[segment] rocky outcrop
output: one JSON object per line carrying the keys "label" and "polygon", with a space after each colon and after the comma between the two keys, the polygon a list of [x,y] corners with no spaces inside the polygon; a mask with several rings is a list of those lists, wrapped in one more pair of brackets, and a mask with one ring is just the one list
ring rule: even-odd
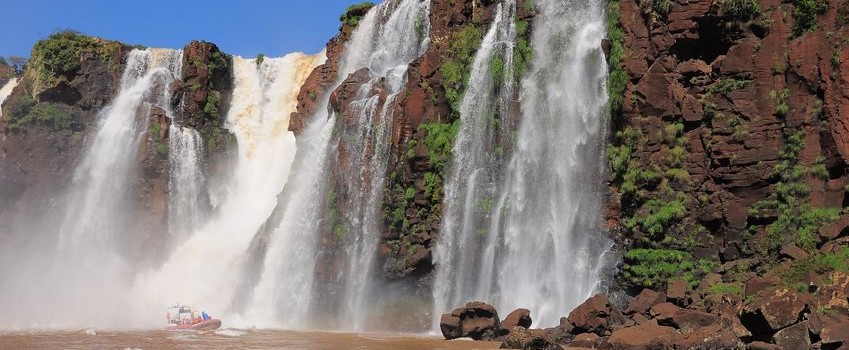
{"label": "rocky outcrop", "polygon": [[[23,223],[48,223],[46,214],[71,178],[85,141],[95,130],[98,111],[105,106],[117,92],[126,55],[132,48],[120,43],[86,36],[73,32],[57,32],[36,44],[32,52],[28,67],[18,85],[2,106],[4,116],[0,120],[0,202],[0,221],[5,222],[0,233],[10,232]],[[64,57],[67,61],[56,59],[47,62],[44,57],[48,52],[56,57]],[[35,230],[35,227],[27,226],[26,230]]]}
{"label": "rocky outcrop", "polygon": [[204,140],[204,150],[207,158],[211,158],[214,164],[217,156],[230,150],[235,140],[234,136],[226,130],[223,126],[232,95],[232,84],[233,76],[231,56],[221,51],[215,44],[203,41],[192,41],[183,48],[182,81],[175,82],[172,88],[172,106],[176,114],[175,120],[178,125],[194,128],[200,132]]}
{"label": "rocky outcrop", "polygon": [[455,309],[451,313],[441,315],[440,328],[443,335],[446,339],[453,339],[465,337],[471,338],[475,340],[491,340],[499,336],[500,322],[497,312],[493,306],[482,302],[469,302],[463,307]]}

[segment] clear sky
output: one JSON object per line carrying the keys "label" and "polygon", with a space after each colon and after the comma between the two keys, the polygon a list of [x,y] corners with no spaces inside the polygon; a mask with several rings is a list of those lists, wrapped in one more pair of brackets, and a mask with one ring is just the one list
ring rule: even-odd
{"label": "clear sky", "polygon": [[259,52],[269,56],[280,56],[286,53],[298,51],[313,53],[320,51],[337,32],[339,25],[339,17],[346,7],[363,0],[235,0],[228,1],[214,0],[191,1],[179,0],[0,0],[0,56],[29,56],[33,44],[58,29],[74,29],[86,34],[133,44],[155,47],[180,48],[193,39],[204,40],[215,43],[225,52],[246,57],[255,57]]}

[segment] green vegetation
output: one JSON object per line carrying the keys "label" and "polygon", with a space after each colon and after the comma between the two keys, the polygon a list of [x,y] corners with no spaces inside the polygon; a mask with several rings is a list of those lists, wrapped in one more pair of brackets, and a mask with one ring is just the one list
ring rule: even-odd
{"label": "green vegetation", "polygon": [[449,58],[445,61],[441,67],[442,79],[443,86],[445,90],[445,94],[451,108],[452,117],[455,118],[459,117],[459,108],[462,100],[461,96],[466,87],[474,58],[474,53],[480,45],[483,37],[483,33],[482,29],[471,23],[462,27],[452,35],[448,43],[449,51]]}
{"label": "green vegetation", "polygon": [[[514,49],[513,60],[514,66],[514,70],[513,74],[516,79],[520,79],[524,75],[532,61],[533,55],[532,47],[528,43],[528,37],[530,36],[529,29],[530,24],[528,20],[520,20],[516,22],[517,34],[517,43]],[[531,1],[529,0],[524,3],[529,4],[533,6]]]}
{"label": "green vegetation", "polygon": [[661,237],[672,224],[684,218],[686,214],[687,197],[683,193],[679,193],[674,198],[668,199],[653,199],[646,202],[643,206],[644,213],[627,219],[623,221],[623,226],[627,229],[631,230],[638,227],[643,231],[653,237]]}
{"label": "green vegetation", "polygon": [[336,193],[331,189],[326,195],[326,200],[325,204],[328,211],[328,221],[333,233],[337,240],[340,243],[346,240],[350,225],[344,215],[340,214],[336,207],[337,199]]}
{"label": "green vegetation", "polygon": [[[764,211],[778,212],[775,221],[766,226],[766,232],[769,239],[769,250],[776,251],[784,244],[792,242],[809,251],[815,251],[819,239],[817,231],[821,226],[837,219],[842,212],[842,208],[815,208],[810,205],[810,190],[807,180],[809,176],[826,180],[829,175],[824,158],[819,158],[809,167],[804,165],[799,158],[805,145],[804,131],[785,127],[783,131],[785,140],[784,146],[779,154],[780,159],[773,170],[772,176],[777,179],[774,192],[764,199],[756,203],[749,210],[749,215],[757,217]],[[786,118],[791,111],[786,103],[791,93],[785,88],[779,92],[771,91],[769,96],[777,101],[777,115]],[[755,231],[756,227],[750,227],[749,231]],[[760,252],[766,256],[770,252]]]}
{"label": "green vegetation", "polygon": [[732,17],[742,20],[751,20],[761,13],[761,9],[757,0],[723,0],[721,3],[722,8]]}
{"label": "green vegetation", "polygon": [[9,120],[8,126],[12,131],[16,130],[32,121],[32,118],[28,116],[32,108],[36,105],[36,101],[28,93],[20,94],[20,97],[11,103],[4,112],[7,114],[2,117]]}
{"label": "green vegetation", "polygon": [[104,41],[100,39],[84,35],[72,30],[62,30],[52,34],[46,39],[41,40],[34,45],[28,65],[35,71],[35,86],[40,87],[48,84],[55,80],[57,76],[67,76],[76,72],[81,66],[83,53],[94,53],[101,59],[110,63],[110,67],[114,66],[113,58],[120,47],[119,43]]}
{"label": "green vegetation", "polygon": [[202,127],[201,127],[199,131],[203,140],[205,140],[204,151],[208,154],[212,154],[220,150],[233,149],[237,146],[235,136],[225,129],[217,125],[213,125],[212,123],[208,123]]}
{"label": "green vegetation", "polygon": [[376,5],[371,2],[363,2],[361,3],[352,5],[347,8],[344,13],[340,16],[339,20],[344,24],[348,25],[352,27],[356,27],[361,19],[363,18],[370,8]]}
{"label": "green vegetation", "polygon": [[624,96],[629,74],[625,72],[623,64],[624,54],[624,32],[620,24],[621,12],[620,6],[618,0],[615,0],[608,3],[607,11],[608,15],[607,21],[608,39],[610,43],[610,52],[608,56],[608,65],[611,70],[607,82],[610,111],[611,115],[614,121],[618,120],[621,115],[625,96]]}
{"label": "green vegetation", "polygon": [[811,272],[821,275],[825,275],[833,271],[849,272],[849,247],[843,246],[839,250],[832,252],[821,252],[817,251],[805,258],[793,261],[789,272],[782,276],[782,282],[786,285],[794,285],[800,283],[804,280],[805,275]]}
{"label": "green vegetation", "polygon": [[169,149],[169,145],[165,142],[161,142],[157,141],[156,144],[156,152],[162,157],[167,157]]}
{"label": "green vegetation", "polygon": [[451,158],[451,152],[454,140],[460,128],[460,120],[456,119],[453,123],[433,123],[429,124],[423,123],[418,128],[426,131],[426,135],[423,140],[424,145],[428,151],[429,161],[430,166],[435,169],[441,171]]}
{"label": "green vegetation", "polygon": [[216,119],[216,120],[220,117],[220,113],[217,105],[218,101],[212,93],[207,96],[207,100],[203,109],[204,113],[211,117]]}
{"label": "green vegetation", "polygon": [[796,38],[808,31],[814,31],[817,27],[817,17],[827,11],[829,6],[829,0],[793,0],[795,7],[793,14],[794,18],[794,22],[792,31],[791,38]]}
{"label": "green vegetation", "polygon": [[265,56],[263,53],[259,53],[261,54],[258,54],[255,61],[257,66],[259,67],[261,65],[265,58]]}
{"label": "green vegetation", "polygon": [[681,279],[693,286],[697,285],[700,276],[711,271],[715,268],[715,264],[705,260],[696,261],[690,253],[674,249],[662,249],[636,248],[628,251],[624,257],[624,264],[622,270],[622,276],[630,285],[657,288],[663,286],[671,278]]}
{"label": "green vegetation", "polygon": [[742,295],[743,293],[743,284],[739,282],[732,282],[728,283],[720,282],[716,282],[708,285],[708,290],[710,294],[715,295],[731,294]]}

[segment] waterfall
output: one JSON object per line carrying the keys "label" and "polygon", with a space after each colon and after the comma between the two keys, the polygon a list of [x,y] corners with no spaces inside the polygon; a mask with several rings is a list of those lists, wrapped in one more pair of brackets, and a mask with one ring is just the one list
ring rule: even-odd
{"label": "waterfall", "polygon": [[69,198],[68,210],[60,229],[60,244],[71,251],[78,253],[110,248],[119,243],[121,236],[116,236],[129,230],[133,208],[131,191],[137,168],[136,154],[152,105],[169,111],[170,97],[170,83],[180,76],[182,60],[182,51],[161,49],[132,50],[128,56],[120,90],[111,105],[102,111],[97,133],[94,137],[76,171]]}
{"label": "waterfall", "polygon": [[288,131],[289,116],[296,108],[298,91],[311,71],[324,60],[324,54],[309,56],[298,53],[279,58],[265,58],[260,65],[254,59],[233,58],[235,86],[231,105],[226,118],[226,126],[237,138],[238,152],[233,171],[223,185],[225,194],[218,205],[216,212],[201,225],[194,227],[189,237],[177,247],[161,268],[136,275],[134,290],[135,299],[145,303],[140,313],[159,312],[162,306],[177,301],[201,306],[220,313],[226,312],[232,299],[236,297],[236,282],[239,274],[238,263],[248,249],[251,239],[275,207],[277,196],[287,182],[296,148],[294,135]]}
{"label": "waterfall", "polygon": [[169,202],[168,229],[172,236],[183,239],[190,231],[201,223],[203,212],[202,205],[203,201],[205,178],[202,168],[203,164],[203,141],[200,134],[192,128],[180,127],[172,123],[169,127],[169,168],[170,172],[169,185]]}
{"label": "waterfall", "polygon": [[[299,150],[293,175],[282,197],[277,222],[271,223],[271,235],[262,275],[255,291],[254,312],[262,314],[259,320],[289,328],[328,328],[329,323],[320,323],[316,314],[321,304],[333,309],[334,318],[340,321],[331,328],[362,329],[373,284],[372,271],[380,231],[383,188],[390,144],[389,138],[397,95],[405,84],[407,65],[427,50],[428,42],[430,1],[425,0],[390,0],[373,7],[358,24],[340,59],[339,77],[330,90],[335,90],[352,73],[367,74],[367,80],[359,85],[344,117],[331,112],[329,92],[323,93],[316,114],[298,141]],[[331,226],[341,245],[343,266],[324,282],[316,281],[316,267],[321,257],[338,253],[326,251],[319,241],[323,227]],[[328,187],[333,183],[336,162],[344,162],[344,167],[350,171],[338,173],[339,188]],[[346,210],[328,209],[336,199]]]}
{"label": "waterfall", "polygon": [[[2,106],[2,104],[8,96],[12,93],[13,89],[17,86],[18,82],[18,78],[12,78],[1,88],[0,89],[0,106]],[[2,109],[0,109],[0,117],[2,117]]]}
{"label": "waterfall", "polygon": [[[445,205],[440,239],[435,250],[436,277],[434,285],[434,324],[439,325],[438,317],[443,312],[471,300],[493,300],[493,272],[496,256],[498,221],[499,211],[491,211],[493,197],[499,189],[503,168],[498,143],[513,130],[508,122],[509,104],[513,94],[513,50],[516,38],[515,1],[507,0],[498,5],[492,24],[483,39],[475,56],[467,88],[460,106],[461,126],[452,149],[454,157],[446,182]],[[499,59],[505,68],[503,77],[493,77],[492,63]]]}
{"label": "waterfall", "polygon": [[[464,98],[461,130],[455,145],[455,160],[446,197],[447,212],[437,253],[438,275],[434,295],[438,314],[469,300],[479,298],[491,302],[504,313],[520,307],[531,309],[536,326],[553,326],[595,290],[599,281],[600,260],[609,245],[603,235],[600,215],[603,201],[603,148],[607,98],[605,86],[607,70],[601,46],[605,33],[603,1],[553,0],[538,0],[532,40],[534,58],[529,73],[522,79],[521,100],[521,119],[514,153],[503,171],[503,185],[493,184],[492,167],[479,160],[481,148],[491,143],[490,134],[473,132],[482,124],[480,110],[465,102],[479,93],[475,84],[471,84]],[[476,202],[487,196],[491,192],[491,209],[482,221],[476,217]],[[475,59],[487,54],[491,29]],[[471,81],[479,81],[474,75],[488,72],[475,70]]]}
{"label": "waterfall", "polygon": [[126,278],[131,272],[134,262],[126,255],[140,248],[132,245],[139,233],[134,228],[136,207],[133,203],[133,191],[138,173],[138,151],[152,107],[166,109],[170,101],[169,84],[180,76],[182,52],[178,50],[148,49],[131,51],[128,56],[119,91],[108,106],[99,112],[97,130],[91,140],[87,140],[84,152],[75,172],[63,205],[57,207],[64,209],[54,247],[49,247],[49,239],[41,238],[35,247],[20,247],[26,250],[17,253],[16,268],[4,271],[0,292],[4,301],[12,301],[3,305],[4,312],[0,319],[1,324],[33,324],[47,322],[49,326],[84,322],[90,325],[106,326],[119,321],[123,316],[116,311],[126,304]]}

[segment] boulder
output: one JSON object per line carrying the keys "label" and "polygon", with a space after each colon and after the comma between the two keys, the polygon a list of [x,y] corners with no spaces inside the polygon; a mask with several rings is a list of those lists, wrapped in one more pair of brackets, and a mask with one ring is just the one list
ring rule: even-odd
{"label": "boulder", "polygon": [[542,330],[531,330],[518,326],[511,329],[509,333],[504,339],[500,347],[503,349],[521,349],[544,350],[558,350],[563,349],[553,340],[552,340],[546,332]]}
{"label": "boulder", "polygon": [[481,302],[469,302],[463,307],[455,309],[449,314],[443,314],[440,321],[440,329],[443,335],[447,339],[453,339],[467,337],[477,340],[490,340],[495,338],[500,328],[500,322],[495,308],[491,305]]}
{"label": "boulder", "polygon": [[793,244],[789,244],[781,247],[780,251],[780,255],[794,260],[800,260],[805,258],[809,255],[804,250]]}
{"label": "boulder", "polygon": [[744,326],[755,336],[774,332],[798,322],[807,306],[801,295],[796,291],[785,289],[774,290],[770,293],[764,293],[753,302],[746,306],[742,311],[740,319]]}
{"label": "boulder", "polygon": [[675,340],[680,336],[674,328],[649,324],[615,330],[607,340],[608,348],[612,350],[660,350],[673,349]]}
{"label": "boulder", "polygon": [[700,328],[691,332],[685,336],[678,337],[675,342],[675,349],[744,349],[744,344],[738,338],[731,329],[722,326],[718,324],[713,324],[711,326]]}
{"label": "boulder", "polygon": [[594,333],[583,333],[575,336],[573,340],[569,343],[568,348],[597,348],[601,338]]}
{"label": "boulder", "polygon": [[786,349],[807,349],[812,345],[809,337],[808,324],[807,322],[801,322],[780,330],[773,335],[773,342],[777,345],[781,346]]}
{"label": "boulder", "polygon": [[830,325],[823,328],[820,334],[821,341],[823,345],[830,345],[836,348],[840,343],[844,348],[849,344],[849,321],[845,321],[840,323]]}
{"label": "boulder", "polygon": [[651,307],[666,301],[666,294],[649,289],[643,289],[634,299],[633,298],[623,313],[626,315],[639,314],[644,314],[648,312]]}
{"label": "boulder", "polygon": [[767,343],[762,341],[754,341],[750,343],[749,343],[746,348],[748,350],[786,350],[782,347],[774,344]]}
{"label": "boulder", "polygon": [[530,328],[532,321],[530,315],[530,311],[527,309],[522,308],[512,311],[501,323],[501,327],[505,334],[515,327],[520,326],[526,328]]}
{"label": "boulder", "polygon": [[613,311],[607,296],[603,294],[597,294],[584,302],[572,311],[568,316],[567,320],[579,333],[584,332],[589,332],[601,335],[610,327],[609,317]]}
{"label": "boulder", "polygon": [[[692,310],[682,309],[673,315],[669,320],[670,325],[678,329],[683,333],[686,334],[713,324],[717,322],[719,316],[708,313]],[[667,325],[666,322],[662,323],[658,320],[659,323],[663,325]]]}
{"label": "boulder", "polygon": [[770,288],[774,287],[780,283],[780,278],[777,276],[762,277],[758,276],[753,276],[745,283],[745,296],[754,296],[763,291]]}
{"label": "boulder", "polygon": [[687,293],[689,289],[689,286],[686,281],[679,279],[675,279],[670,281],[667,287],[667,300],[676,304],[680,306],[686,306],[688,303],[688,298]]}

